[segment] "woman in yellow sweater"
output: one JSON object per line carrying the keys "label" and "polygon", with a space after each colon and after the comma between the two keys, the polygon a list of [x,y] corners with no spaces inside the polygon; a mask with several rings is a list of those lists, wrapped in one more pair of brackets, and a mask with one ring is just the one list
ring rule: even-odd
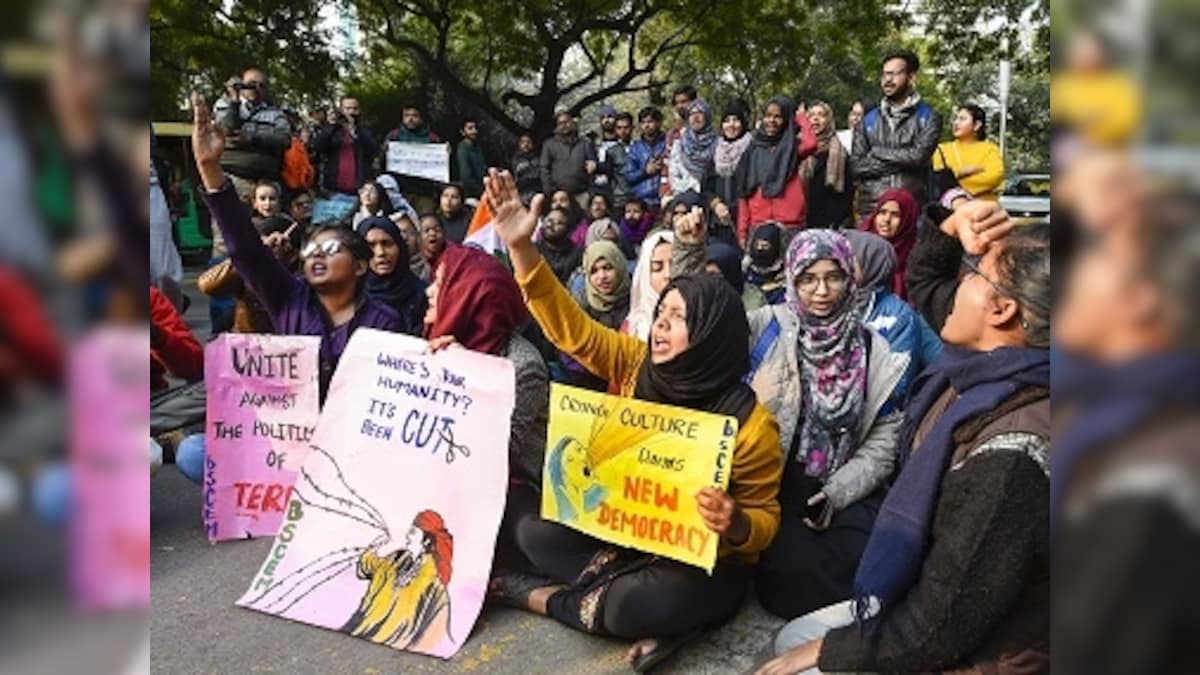
{"label": "woman in yellow sweater", "polygon": [[543,197],[536,196],[529,211],[522,204],[512,175],[492,169],[485,184],[494,226],[507,246],[516,278],[525,294],[527,306],[551,343],[599,377],[619,383],[621,395],[737,417],[739,421],[729,491],[707,487],[695,496],[695,507],[709,529],[721,537],[717,564],[710,576],[699,568],[639,552],[616,548],[564,526],[541,520],[535,511],[517,518],[513,525],[518,546],[536,575],[516,572],[496,574],[491,591],[496,600],[549,617],[586,632],[637,640],[627,659],[641,673],[662,661],[699,630],[723,623],[736,614],[745,596],[751,565],[779,528],[780,510],[777,496],[782,470],[778,425],[740,378],[749,370],[749,327],[741,300],[725,280],[707,275],[679,276],[663,289],[647,343],[610,329],[591,319],[572,299],[531,241]]}
{"label": "woman in yellow sweater", "polygon": [[1005,170],[999,147],[986,139],[986,116],[982,108],[973,104],[965,104],[958,109],[952,121],[953,141],[940,144],[932,159],[934,170],[941,170],[948,167],[954,172],[960,186],[977,199],[997,201],[1004,178]]}

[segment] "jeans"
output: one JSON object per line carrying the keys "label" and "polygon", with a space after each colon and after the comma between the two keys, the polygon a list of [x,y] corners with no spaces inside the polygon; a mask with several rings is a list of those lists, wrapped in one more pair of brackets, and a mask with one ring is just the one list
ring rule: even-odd
{"label": "jeans", "polygon": [[178,470],[191,481],[199,485],[203,482],[205,459],[205,434],[193,434],[182,439],[176,450],[175,462]]}
{"label": "jeans", "polygon": [[[849,626],[855,622],[853,601],[842,601],[814,611],[792,620],[782,628],[775,641],[775,655],[780,656],[794,648],[815,640],[821,639],[832,630]],[[868,617],[877,613],[879,605],[873,601],[867,612]],[[821,671],[815,667],[797,675],[820,675]]]}

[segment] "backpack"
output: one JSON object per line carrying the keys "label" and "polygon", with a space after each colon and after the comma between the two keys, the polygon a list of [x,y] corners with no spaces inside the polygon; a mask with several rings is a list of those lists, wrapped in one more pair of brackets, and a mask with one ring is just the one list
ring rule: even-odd
{"label": "backpack", "polygon": [[315,172],[304,144],[297,138],[293,136],[290,147],[284,152],[283,157],[281,176],[282,181],[286,187],[292,190],[308,189],[312,186],[315,176]]}

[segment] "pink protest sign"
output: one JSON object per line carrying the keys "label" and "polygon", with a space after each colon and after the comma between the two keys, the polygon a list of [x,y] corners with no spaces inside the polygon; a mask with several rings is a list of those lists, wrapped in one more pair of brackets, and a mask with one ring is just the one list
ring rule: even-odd
{"label": "pink protest sign", "polygon": [[149,344],[146,330],[102,328],[80,338],[70,353],[69,370],[70,447],[72,498],[69,532],[70,541],[69,570],[73,598],[78,606],[91,611],[150,607],[149,538],[149,468]]}
{"label": "pink protest sign", "polygon": [[263,564],[238,605],[327,628],[400,649],[449,658],[463,645],[482,607],[507,490],[509,429],[515,394],[514,371],[509,360],[455,348],[428,355],[424,340],[360,327],[354,334],[336,370],[313,440],[289,502],[286,520]]}
{"label": "pink protest sign", "polygon": [[203,487],[202,515],[207,536],[212,541],[275,535],[279,531],[290,492],[308,449],[318,416],[318,337],[245,334],[223,334],[208,344],[205,349],[206,415],[206,451]]}

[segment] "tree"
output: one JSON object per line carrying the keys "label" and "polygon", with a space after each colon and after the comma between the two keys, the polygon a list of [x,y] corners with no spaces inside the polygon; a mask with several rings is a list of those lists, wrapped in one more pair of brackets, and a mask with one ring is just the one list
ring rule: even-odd
{"label": "tree", "polygon": [[223,91],[225,80],[252,65],[264,67],[270,79],[273,97],[295,104],[330,98],[339,71],[330,46],[330,36],[320,28],[319,10],[325,3],[313,0],[153,0],[150,7],[151,51],[151,112],[155,119],[186,119],[185,101],[190,90],[195,88],[211,96]]}
{"label": "tree", "polygon": [[[421,70],[444,87],[448,96],[467,102],[512,133],[527,127],[540,137],[551,133],[555,109],[561,105],[575,115],[592,105],[632,92],[648,92],[660,101],[662,89],[670,85],[682,55],[698,48],[706,53],[746,51],[740,36],[752,25],[760,27],[769,23],[740,4],[713,0],[535,0],[519,3],[468,3],[455,0],[355,0],[363,30],[368,35],[372,61],[400,50],[412,56]],[[795,34],[778,28],[771,33],[774,52],[796,42]],[[781,12],[788,7],[801,11],[804,4],[793,0],[777,0]],[[858,0],[855,4],[878,4],[873,0]]]}

